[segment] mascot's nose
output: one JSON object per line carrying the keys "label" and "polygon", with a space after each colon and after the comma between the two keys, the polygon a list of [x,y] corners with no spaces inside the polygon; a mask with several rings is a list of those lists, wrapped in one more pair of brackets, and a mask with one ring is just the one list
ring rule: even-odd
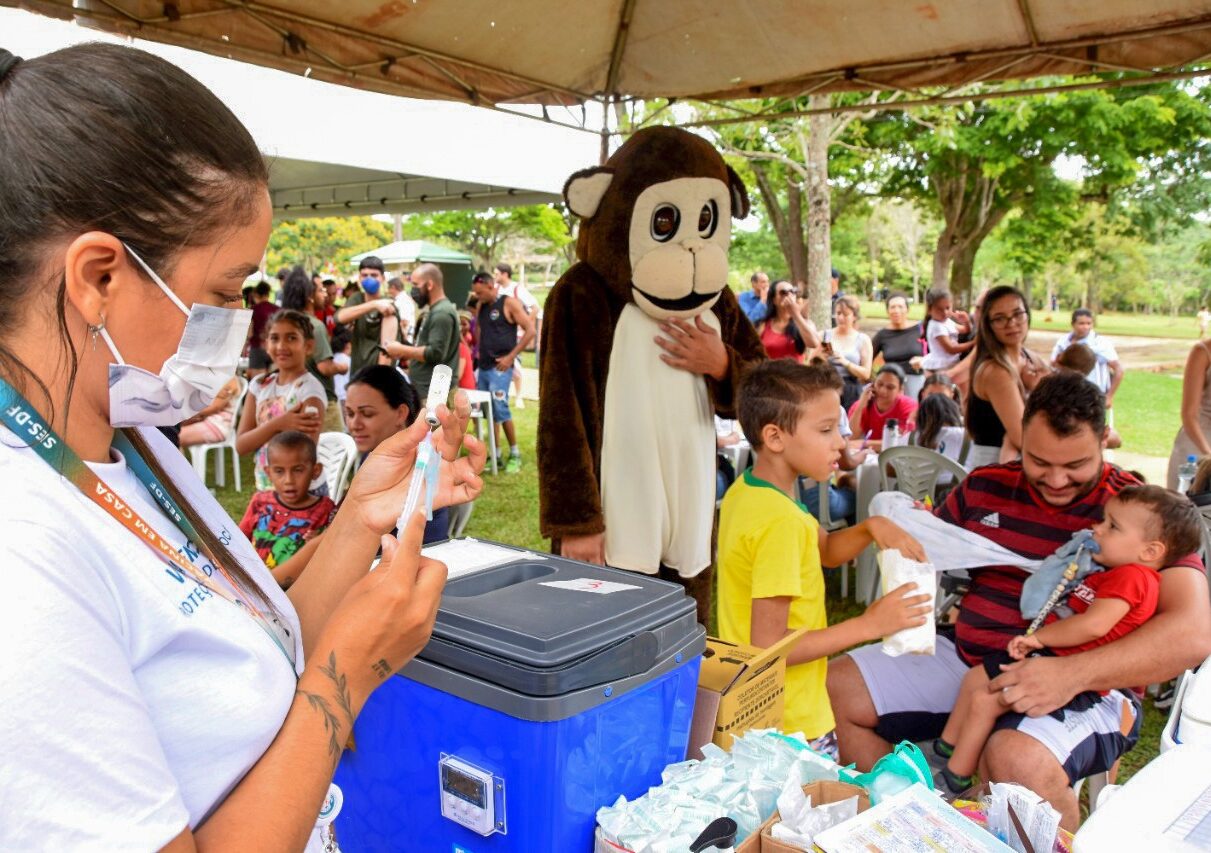
{"label": "mascot's nose", "polygon": [[697,236],[682,241],[682,246],[688,251],[695,253],[701,250],[707,245],[707,241]]}

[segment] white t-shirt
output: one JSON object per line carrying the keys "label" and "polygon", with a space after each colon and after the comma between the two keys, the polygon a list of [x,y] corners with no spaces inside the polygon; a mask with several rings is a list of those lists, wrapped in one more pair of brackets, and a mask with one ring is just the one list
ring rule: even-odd
{"label": "white t-shirt", "polygon": [[501,286],[500,291],[501,295],[518,298],[526,312],[532,314],[538,306],[537,299],[530,293],[526,287],[519,282],[511,282],[507,285]]}
{"label": "white t-shirt", "polygon": [[[327,396],[321,383],[308,371],[289,383],[279,384],[276,373],[255,377],[250,384],[248,393],[254,398],[258,425],[283,414],[309,399],[318,398],[318,412],[323,416],[327,403]],[[268,472],[267,442],[255,452],[254,477],[257,491],[265,491],[273,488]],[[322,474],[311,483],[310,490],[317,495],[327,496],[326,477]]]}
{"label": "white t-shirt", "polygon": [[1096,356],[1097,362],[1092,371],[1085,376],[1091,382],[1104,394],[1108,392],[1111,380],[1111,374],[1108,366],[1109,362],[1117,362],[1119,357],[1116,350],[1111,342],[1101,337],[1094,329],[1085,338],[1074,341],[1071,332],[1066,334],[1059,339],[1052,350],[1052,362],[1056,361],[1063,352],[1074,342],[1082,344],[1090,348]]}
{"label": "white t-shirt", "polygon": [[936,371],[948,369],[960,360],[961,354],[954,354],[948,353],[938,344],[937,339],[946,337],[957,338],[958,332],[957,324],[948,317],[945,321],[929,320],[927,324],[926,332],[928,351],[922,362],[922,368]]}
{"label": "white t-shirt", "polygon": [[[209,815],[264,753],[281,727],[292,701],[297,680],[281,650],[253,619],[183,574],[179,582],[149,549],[7,431],[0,428],[0,481],[22,485],[7,492],[0,506],[0,561],[6,588],[0,599],[0,632],[5,650],[0,665],[0,850],[156,850]],[[188,496],[282,615],[286,647],[302,667],[301,635],[294,609],[236,526],[197,479],[186,459],[155,430],[142,430],[175,483],[193,486]],[[89,466],[159,532],[204,570],[208,563],[160,511],[123,461]]]}
{"label": "white t-shirt", "polygon": [[333,355],[334,364],[342,365],[346,368],[346,372],[337,374],[333,376],[333,382],[334,392],[338,401],[343,403],[347,396],[347,388],[350,377],[348,370],[351,366],[351,357],[347,354],[338,352]]}

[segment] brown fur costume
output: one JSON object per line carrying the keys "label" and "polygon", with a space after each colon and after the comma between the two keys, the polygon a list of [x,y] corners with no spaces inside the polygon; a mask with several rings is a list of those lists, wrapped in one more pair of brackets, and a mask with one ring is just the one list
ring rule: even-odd
{"label": "brown fur costume", "polygon": [[[563,190],[572,210],[582,217],[577,249],[578,261],[556,283],[545,305],[540,371],[541,376],[538,445],[541,531],[559,551],[561,537],[603,533],[611,522],[603,517],[602,454],[608,381],[630,382],[634,377],[608,375],[619,320],[628,304],[636,304],[637,275],[632,272],[633,209],[645,189],[682,178],[713,179],[720,182],[718,219],[748,215],[748,198],[742,182],[707,141],[677,128],[655,127],[639,131],[615,152],[604,167],[577,172]],[[721,292],[710,307],[728,354],[729,374],[721,381],[703,376],[711,407],[722,417],[734,416],[735,390],[744,367],[765,357],[760,341],[724,280],[717,281]],[[668,569],[661,560],[660,576],[682,582],[699,603],[699,619],[705,623],[709,612],[711,572],[705,569],[688,578]],[[585,203],[580,193],[586,185],[597,203]],[[693,296],[700,296],[707,285],[695,286]],[[686,299],[653,300],[671,305]],[[681,217],[698,216],[691,209]],[[726,277],[726,255],[721,270]],[[639,223],[646,236],[646,222]]]}

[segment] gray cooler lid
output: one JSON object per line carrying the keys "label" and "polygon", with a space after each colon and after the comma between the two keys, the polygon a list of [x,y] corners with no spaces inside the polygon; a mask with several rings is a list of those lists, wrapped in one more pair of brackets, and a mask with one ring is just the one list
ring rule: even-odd
{"label": "gray cooler lid", "polygon": [[[531,696],[553,696],[647,672],[698,631],[695,601],[678,585],[645,575],[591,565],[553,556],[532,556],[447,581],[431,640],[418,657]],[[608,584],[626,586],[616,590]]]}

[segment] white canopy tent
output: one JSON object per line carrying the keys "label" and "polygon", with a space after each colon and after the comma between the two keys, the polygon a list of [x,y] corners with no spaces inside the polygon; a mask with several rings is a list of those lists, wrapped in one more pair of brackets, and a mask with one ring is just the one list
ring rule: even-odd
{"label": "white canopy tent", "polygon": [[[211,88],[244,122],[270,160],[273,208],[277,218],[386,213],[411,213],[429,210],[495,207],[557,201],[567,174],[597,162],[597,141],[589,134],[461,104],[401,98],[379,93],[359,91],[273,70],[229,61],[190,50],[148,42],[134,43],[179,65]],[[0,44],[21,56],[36,56],[75,43],[100,40],[127,41],[119,37],[15,10],[0,8]]]}

